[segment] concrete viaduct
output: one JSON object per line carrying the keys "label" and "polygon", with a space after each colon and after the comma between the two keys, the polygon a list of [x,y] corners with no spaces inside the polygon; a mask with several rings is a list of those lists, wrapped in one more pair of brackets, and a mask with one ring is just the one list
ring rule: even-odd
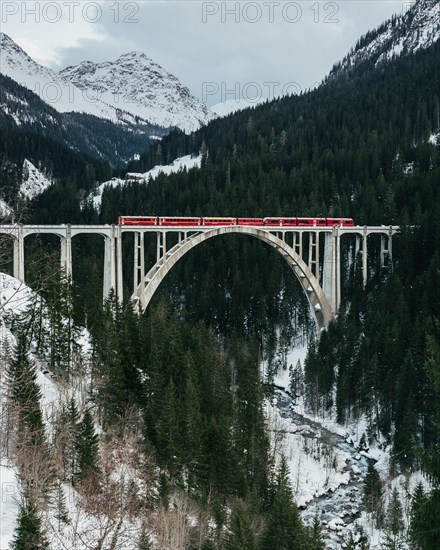
{"label": "concrete viaduct", "polygon": [[[400,231],[398,226],[314,227],[265,227],[242,226],[204,227],[127,226],[113,225],[0,225],[0,234],[9,235],[13,240],[13,276],[25,282],[25,270],[24,239],[31,235],[57,235],[61,241],[61,267],[67,276],[72,276],[72,239],[79,234],[93,234],[102,236],[104,240],[104,259],[103,296],[107,297],[112,288],[121,300],[123,293],[122,264],[123,260],[122,237],[123,233],[132,233],[134,244],[133,287],[132,302],[144,312],[155,292],[167,274],[182,257],[198,245],[214,237],[230,234],[242,234],[256,238],[273,247],[286,261],[299,281],[308,299],[317,324],[318,334],[337,314],[341,301],[341,238],[347,235],[355,236],[354,254],[361,252],[363,280],[365,286],[368,275],[368,236],[379,235],[381,240],[380,255],[381,267],[388,262],[392,266],[392,238]],[[157,238],[156,263],[147,271],[145,265],[145,236],[154,232]],[[167,236],[177,233],[177,242],[172,248],[167,248]]]}

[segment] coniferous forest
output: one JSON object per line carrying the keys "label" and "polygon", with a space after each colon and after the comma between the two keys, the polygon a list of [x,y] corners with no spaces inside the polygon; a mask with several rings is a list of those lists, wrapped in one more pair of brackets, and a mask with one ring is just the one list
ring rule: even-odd
{"label": "coniferous forest", "polygon": [[[337,318],[316,342],[307,301],[284,261],[267,245],[238,235],[222,237],[193,250],[167,277],[145,315],[137,315],[129,303],[133,250],[124,242],[124,304],[110,294],[102,307],[103,242],[89,238],[74,239],[72,282],[55,276],[57,241],[33,239],[25,250],[30,260],[25,278],[46,300],[36,302],[11,326],[18,339],[16,348],[5,352],[11,359],[6,379],[23,448],[52,458],[47,491],[30,483],[33,473],[21,467],[26,489],[12,549],[50,548],[39,522],[38,507],[56,494],[59,483],[71,482],[91,506],[110,497],[105,485],[111,478],[100,456],[100,445],[111,445],[111,438],[134,438],[147,494],[128,493],[129,514],[141,517],[154,510],[163,521],[182,506],[192,506],[194,521],[176,548],[208,550],[314,550],[325,548],[318,517],[313,525],[305,525],[293,498],[285,459],[275,460],[265,420],[265,403],[274,396],[274,386],[260,374],[262,360],[276,370],[279,349],[287,342],[309,341],[303,381],[306,405],[324,415],[334,409],[340,426],[366,417],[368,442],[383,441],[391,447],[390,475],[421,470],[432,485],[429,493],[419,486],[413,497],[407,538],[400,541],[402,509],[397,494],[393,494],[386,515],[381,508],[381,481],[371,463],[364,488],[365,508],[373,513],[386,534],[383,548],[434,550],[440,546],[440,146],[440,102],[440,41],[426,50],[393,59],[378,68],[367,62],[347,74],[330,75],[318,89],[270,102],[215,121],[190,135],[175,130],[122,169],[69,147],[53,134],[43,135],[2,125],[0,144],[2,187],[16,197],[23,158],[41,161],[57,181],[27,207],[24,223],[117,223],[117,215],[254,216],[350,216],[360,225],[400,225],[401,231],[393,243],[393,264],[381,269],[377,242],[372,241],[368,283],[363,288],[360,260],[348,262],[350,243],[343,241],[343,301]],[[44,433],[34,366],[27,351],[31,343],[59,380],[69,381],[82,372],[77,350],[71,343],[78,340],[78,326],[87,326],[91,339],[90,394],[81,415],[74,400],[67,403],[57,426],[63,429],[64,444],[54,452],[54,439]],[[96,183],[130,172],[142,172],[187,154],[202,155],[201,168],[158,177],[147,184],[132,183],[106,188],[98,213],[89,195]],[[160,548],[149,532],[161,533],[162,549],[171,548],[161,530],[143,526],[138,550]],[[347,548],[369,548],[360,537],[347,542]],[[156,243],[147,242],[147,258],[153,261]],[[28,393],[17,390],[24,379]],[[94,421],[103,429],[99,440]]]}

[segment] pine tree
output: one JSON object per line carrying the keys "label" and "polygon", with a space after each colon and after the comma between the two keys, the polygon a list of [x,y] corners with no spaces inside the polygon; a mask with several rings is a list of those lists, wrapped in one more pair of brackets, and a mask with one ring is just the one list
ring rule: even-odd
{"label": "pine tree", "polygon": [[291,365],[289,369],[290,376],[290,380],[289,391],[293,397],[298,397],[303,394],[304,376],[302,371],[301,364],[299,358],[295,367]]}
{"label": "pine tree", "polygon": [[313,522],[311,526],[307,530],[307,550],[325,550],[325,543],[323,539],[321,525],[317,514],[315,514]]}
{"label": "pine tree", "polygon": [[440,528],[438,520],[440,516],[440,455],[439,451],[440,431],[440,346],[439,333],[440,323],[436,320],[434,333],[427,336],[427,343],[428,353],[425,366],[433,391],[434,400],[433,442],[427,449],[419,452],[423,468],[433,485],[433,490],[424,498],[419,487],[417,501],[413,502],[411,530],[411,536],[415,549],[427,550],[440,547]]}
{"label": "pine tree", "polygon": [[99,446],[98,437],[95,431],[92,415],[89,410],[86,410],[82,420],[79,425],[75,444],[77,457],[76,472],[76,477],[78,480],[83,481],[89,477],[97,476],[99,472],[98,459]]}
{"label": "pine tree", "polygon": [[364,501],[367,512],[372,512],[376,514],[377,520],[380,524],[382,511],[382,485],[379,474],[374,466],[373,460],[368,462],[368,467],[364,482]]}
{"label": "pine tree", "polygon": [[232,510],[229,528],[229,532],[225,539],[224,550],[257,550],[257,544],[250,521],[249,511],[241,500],[237,500],[234,505]]}
{"label": "pine tree", "polygon": [[43,531],[41,521],[36,506],[30,502],[26,502],[20,506],[16,529],[10,546],[11,550],[49,550],[49,544]]}
{"label": "pine tree", "polygon": [[415,548],[419,548],[419,541],[422,537],[423,527],[422,514],[423,516],[423,508],[428,499],[425,493],[422,482],[419,482],[416,486],[411,501],[411,510],[410,533],[410,540]]}
{"label": "pine tree", "polygon": [[288,469],[286,461],[283,456],[281,462],[278,472],[274,493],[273,502],[270,508],[267,526],[267,530],[263,539],[262,550],[272,550],[276,548],[280,550],[301,550],[305,545],[305,538],[304,527],[301,520],[298,509],[293,500],[292,492],[288,478]]}
{"label": "pine tree", "polygon": [[383,547],[390,550],[399,550],[403,548],[404,540],[403,531],[404,529],[403,512],[397,489],[394,488],[385,520],[385,534],[383,543]]}
{"label": "pine tree", "polygon": [[56,488],[54,506],[55,504],[55,517],[58,521],[58,531],[61,532],[61,524],[65,525],[70,523],[69,515],[67,508],[66,500],[62,484],[59,482]]}
{"label": "pine tree", "polygon": [[12,401],[18,407],[19,423],[19,433],[26,434],[27,438],[27,444],[43,445],[44,439],[44,427],[42,415],[40,407],[41,391],[37,383],[37,376],[34,363],[30,361],[28,354],[28,348],[25,334],[19,335],[17,345],[15,349],[15,356],[8,369],[8,377],[9,395]]}
{"label": "pine tree", "polygon": [[354,526],[354,530],[350,532],[349,539],[346,545],[346,550],[369,550],[370,547],[368,538],[363,527],[356,524]]}

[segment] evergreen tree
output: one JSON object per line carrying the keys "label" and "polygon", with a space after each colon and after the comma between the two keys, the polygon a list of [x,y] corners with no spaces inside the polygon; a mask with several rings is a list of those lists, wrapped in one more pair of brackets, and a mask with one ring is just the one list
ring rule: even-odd
{"label": "evergreen tree", "polygon": [[425,493],[422,482],[419,482],[416,486],[411,501],[411,517],[409,534],[412,545],[416,549],[421,547],[419,544],[423,537],[423,508],[428,499],[427,495]]}
{"label": "evergreen tree", "polygon": [[435,406],[433,414],[432,443],[427,449],[419,453],[422,463],[422,467],[432,482],[434,488],[428,496],[424,497],[419,486],[417,493],[417,500],[413,500],[411,531],[411,539],[415,548],[423,550],[429,550],[440,546],[440,527],[438,521],[440,514],[440,455],[439,451],[440,431],[440,408],[439,404],[440,394],[440,353],[439,324],[438,320],[435,324],[435,331],[428,335],[427,341],[428,353],[425,365],[435,400]]}
{"label": "evergreen tree", "polygon": [[374,465],[373,461],[369,460],[368,463],[367,473],[364,480],[364,502],[367,511],[375,513],[378,523],[381,524],[382,512],[382,484],[378,473]]}
{"label": "evergreen tree", "polygon": [[346,546],[346,550],[369,550],[370,547],[368,538],[363,527],[356,524],[354,526],[354,530],[350,532],[349,539]]}
{"label": "evergreen tree", "polygon": [[24,434],[27,439],[27,444],[32,445],[42,445],[44,441],[44,426],[40,407],[41,391],[37,383],[37,376],[34,362],[30,361],[28,354],[28,348],[26,338],[24,334],[19,334],[17,344],[15,350],[14,357],[9,366],[8,371],[9,396],[18,409],[19,425],[19,433]]}
{"label": "evergreen tree", "polygon": [[58,482],[56,489],[54,502],[55,508],[55,517],[58,521],[58,531],[61,532],[61,525],[63,524],[65,525],[70,523],[69,515],[67,508],[66,500],[62,484]]}
{"label": "evergreen tree", "polygon": [[237,499],[232,510],[229,528],[229,532],[226,538],[224,545],[224,550],[257,550],[257,542],[253,533],[250,521],[250,514],[243,501]]}
{"label": "evergreen tree", "polygon": [[16,529],[10,546],[11,550],[49,550],[50,547],[42,528],[41,519],[38,514],[37,508],[33,503],[29,501],[20,506]]}
{"label": "evergreen tree", "polygon": [[323,539],[321,525],[317,514],[315,514],[313,522],[311,526],[307,530],[307,550],[325,550],[325,543]]}
{"label": "evergreen tree", "polygon": [[305,547],[306,539],[303,526],[298,509],[293,500],[292,492],[288,478],[288,469],[286,461],[283,456],[279,468],[274,493],[273,501],[269,511],[267,530],[263,539],[262,550],[272,550],[276,548],[280,550],[300,550]]}
{"label": "evergreen tree", "polygon": [[79,424],[75,447],[76,447],[77,459],[75,476],[79,481],[83,481],[87,479],[96,477],[99,473],[98,458],[99,446],[98,437],[95,431],[92,415],[89,410],[86,410],[82,420]]}
{"label": "evergreen tree", "polygon": [[403,512],[397,489],[394,488],[385,519],[385,534],[383,543],[383,547],[390,550],[401,550],[404,546],[404,540],[403,531],[404,529]]}

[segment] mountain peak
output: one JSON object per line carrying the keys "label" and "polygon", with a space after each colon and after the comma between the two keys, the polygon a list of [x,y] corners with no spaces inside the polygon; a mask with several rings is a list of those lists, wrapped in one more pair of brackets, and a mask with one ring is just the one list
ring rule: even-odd
{"label": "mountain peak", "polygon": [[333,68],[330,77],[334,78],[351,71],[363,63],[368,62],[375,66],[399,56],[414,53],[421,49],[426,49],[435,43],[440,37],[440,0],[417,0],[405,14],[395,16],[384,23],[374,30],[363,36],[345,58]]}
{"label": "mountain peak", "polygon": [[135,51],[128,52],[120,56],[117,61],[128,59],[146,59],[151,60],[145,53],[139,50],[133,50]]}
{"label": "mountain peak", "polygon": [[76,66],[66,68],[58,74],[61,78],[88,93],[89,90],[99,94],[100,100],[107,104],[143,118],[154,124],[164,127],[178,127],[187,132],[192,132],[216,117],[213,113],[171,74],[141,51],[131,51],[120,56],[117,60],[97,63],[84,62]]}
{"label": "mountain peak", "polygon": [[123,54],[117,60],[98,63],[84,61],[78,65],[69,67],[58,73],[38,64],[8,35],[0,32],[0,72],[35,93],[46,103],[60,113],[77,112],[89,114],[118,123],[149,123],[165,128],[177,127],[188,133],[194,131],[216,117],[205,104],[192,95],[187,88],[182,85],[178,79],[148,57],[144,52],[134,51]]}

